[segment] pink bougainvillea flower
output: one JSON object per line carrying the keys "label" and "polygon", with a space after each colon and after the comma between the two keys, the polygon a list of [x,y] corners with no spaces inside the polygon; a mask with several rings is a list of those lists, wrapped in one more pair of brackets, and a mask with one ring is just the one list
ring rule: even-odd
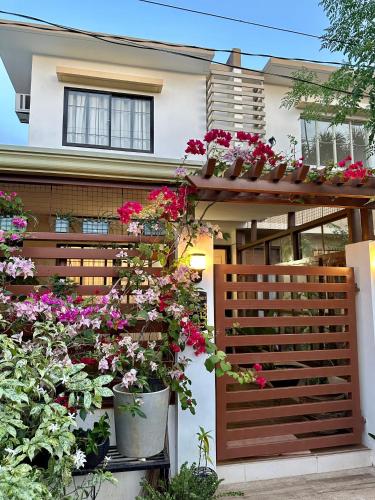
{"label": "pink bougainvillea flower", "polygon": [[27,226],[27,222],[24,218],[20,217],[14,217],[12,220],[12,225],[20,229],[22,229],[26,227]]}
{"label": "pink bougainvillea flower", "polygon": [[253,367],[256,372],[258,372],[262,371],[263,368],[261,364],[257,363],[253,365]]}

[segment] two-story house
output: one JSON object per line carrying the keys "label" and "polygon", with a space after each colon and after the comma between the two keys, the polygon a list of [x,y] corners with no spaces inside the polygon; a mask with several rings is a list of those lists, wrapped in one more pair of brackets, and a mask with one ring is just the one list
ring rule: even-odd
{"label": "two-story house", "polygon": [[[280,108],[282,99],[292,84],[291,75],[302,64],[270,58],[262,72],[241,69],[241,52],[235,48],[225,65],[213,63],[214,52],[209,49],[97,33],[73,32],[42,25],[4,21],[0,28],[0,54],[14,88],[17,115],[29,132],[28,146],[0,145],[0,186],[3,191],[17,191],[37,220],[31,230],[35,235],[24,243],[30,248],[27,253],[54,268],[59,264],[77,267],[99,266],[102,274],[83,273],[74,277],[87,294],[111,284],[111,273],[104,269],[114,264],[111,260],[92,257],[79,258],[78,250],[101,248],[110,242],[120,243],[126,234],[116,218],[116,210],[125,200],[146,201],[148,191],[154,186],[173,182],[176,168],[181,164],[187,141],[191,138],[202,138],[207,130],[217,128],[235,132],[241,130],[257,133],[267,140],[272,137],[276,140],[277,149],[285,152],[289,146],[289,134],[298,139],[297,156],[303,155],[309,165],[318,165],[350,155],[355,160],[373,161],[366,158],[365,114],[358,114],[342,125],[330,128],[328,122],[308,122],[302,119],[304,105],[291,109]],[[359,219],[334,207],[319,207],[304,211],[301,205],[251,204],[238,201],[216,204],[207,213],[206,218],[219,224],[231,237],[225,243],[216,241],[202,286],[207,291],[208,317],[213,322],[214,289],[212,269],[213,263],[270,264],[310,262],[343,264],[345,242],[356,241]],[[214,376],[202,373],[201,361],[197,361],[190,375],[196,388],[199,409],[196,417],[171,408],[169,423],[171,461],[174,470],[186,460],[193,461],[196,457],[196,443],[192,438],[200,424],[213,431],[222,408],[216,404]],[[268,474],[265,463],[246,466],[236,464],[223,466],[221,472],[230,482],[288,475],[279,462]],[[292,467],[300,470],[315,472],[313,458],[299,461],[294,455]],[[293,419],[287,422],[286,450],[293,450],[292,442],[299,440],[293,435]],[[352,455],[346,460],[355,467],[355,462],[366,465],[371,455]],[[241,431],[234,427],[225,430],[225,434],[248,435],[254,440],[254,429]],[[189,157],[185,162],[191,171],[201,170],[202,162]],[[330,66],[305,64],[323,75],[333,71]],[[323,418],[317,425],[330,436],[334,429]],[[273,294],[252,288],[253,297],[269,299]],[[293,372],[302,367],[312,374],[315,367],[295,362]],[[346,396],[330,405],[346,409]],[[345,443],[345,437],[330,439],[334,443]],[[42,242],[51,253],[35,248]],[[203,201],[197,210],[200,215],[207,205]],[[271,388],[279,394],[283,384]],[[267,440],[272,449],[274,433]],[[281,368],[276,375],[283,383]],[[73,250],[65,260],[66,248]],[[328,356],[319,350],[320,360]],[[322,336],[325,331],[320,325],[318,334]],[[305,430],[310,423],[299,422]],[[275,276],[270,274],[268,282],[273,283]],[[335,379],[335,389],[343,379]],[[283,358],[288,361],[288,353],[282,352]],[[239,309],[236,314],[239,318],[244,316]],[[280,347],[275,340],[274,352]],[[239,350],[239,357],[248,352]],[[287,384],[286,393],[293,393]]]}

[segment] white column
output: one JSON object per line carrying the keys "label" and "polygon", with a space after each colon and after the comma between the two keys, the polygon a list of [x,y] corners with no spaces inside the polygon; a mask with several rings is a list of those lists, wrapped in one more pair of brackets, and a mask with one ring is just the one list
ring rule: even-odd
{"label": "white column", "polygon": [[362,443],[370,448],[375,450],[375,441],[367,435],[370,432],[375,434],[375,314],[374,310],[375,306],[375,241],[366,241],[352,244],[346,246],[346,260],[348,267],[354,267],[355,281],[359,289],[356,296],[357,338],[358,347],[361,411],[365,421]]}
{"label": "white column", "polygon": [[[215,385],[215,377],[214,373],[209,373],[204,366],[205,355],[195,356],[189,347],[183,354],[193,360],[186,373],[192,382],[191,388],[193,395],[197,402],[196,414],[192,415],[189,410],[181,410],[179,405],[177,409],[177,423],[176,427],[177,435],[177,467],[179,468],[185,462],[191,463],[198,461],[198,443],[196,434],[201,426],[207,431],[211,431],[212,436],[210,456],[215,466],[216,462],[216,430],[215,426],[216,414]],[[209,325],[214,325],[214,295],[213,272],[213,240],[209,237],[200,237],[189,253],[204,253],[206,256],[206,269],[203,273],[203,277],[200,287],[207,293],[207,317]]]}

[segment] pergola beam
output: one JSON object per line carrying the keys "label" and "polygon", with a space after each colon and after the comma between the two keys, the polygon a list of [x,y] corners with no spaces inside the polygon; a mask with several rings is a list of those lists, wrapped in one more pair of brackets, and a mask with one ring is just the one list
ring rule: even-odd
{"label": "pergola beam", "polygon": [[324,183],[325,184],[305,183],[297,184],[282,180],[278,182],[272,182],[262,179],[252,182],[242,178],[238,178],[233,180],[221,177],[213,177],[206,179],[196,176],[187,176],[188,181],[199,190],[227,191],[228,192],[256,194],[274,194],[283,195],[332,197],[343,198],[370,198],[375,197],[375,189],[365,185],[356,187],[344,185],[340,186]]}
{"label": "pergola beam", "polygon": [[187,176],[188,181],[197,188],[199,200],[212,201],[249,202],[257,204],[286,204],[293,205],[298,204],[318,206],[333,206],[347,208],[373,208],[372,199],[375,195],[375,190],[371,178],[368,183],[354,185],[350,183],[341,185],[326,182],[321,184],[312,182],[308,183],[301,182],[306,172],[301,171],[300,175],[295,175],[282,178],[280,166],[268,174],[268,180],[264,177],[253,181],[243,177],[236,177],[240,169],[239,163],[235,162],[226,177],[214,177],[205,178],[198,176]]}

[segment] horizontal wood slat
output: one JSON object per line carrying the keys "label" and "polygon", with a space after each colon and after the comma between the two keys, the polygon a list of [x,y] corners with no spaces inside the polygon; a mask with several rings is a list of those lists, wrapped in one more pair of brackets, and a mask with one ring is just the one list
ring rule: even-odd
{"label": "horizontal wood slat", "polygon": [[68,242],[72,244],[75,242],[89,242],[124,243],[122,244],[131,243],[137,243],[141,242],[148,243],[163,243],[163,237],[146,236],[134,237],[134,236],[98,234],[68,233],[40,232],[26,232],[24,239],[32,241],[36,240],[41,241],[57,241]]}
{"label": "horizontal wood slat", "polygon": [[312,292],[345,292],[350,290],[350,285],[346,283],[319,283],[321,282],[308,283],[272,282],[255,282],[224,282],[222,287],[223,291],[244,291],[242,292],[251,291],[266,291],[273,292],[277,291],[284,292],[303,292],[307,293]]}
{"label": "horizontal wood slat", "polygon": [[357,430],[356,432],[320,437],[309,438],[289,441],[290,442],[270,443],[260,444],[252,446],[247,446],[227,448],[225,452],[225,460],[240,458],[244,458],[250,456],[270,456],[280,454],[300,452],[306,450],[310,450],[328,447],[346,446],[347,445],[358,444],[360,441],[360,434]]}
{"label": "horizontal wood slat", "polygon": [[351,333],[347,332],[328,332],[326,333],[289,334],[266,334],[260,335],[256,334],[246,335],[226,335],[224,340],[226,347],[265,345],[263,346],[274,345],[301,344],[311,343],[315,344],[319,343],[346,342],[350,341],[352,337]]}
{"label": "horizontal wood slat", "polygon": [[348,364],[346,365],[327,367],[297,368],[280,369],[270,370],[263,370],[262,374],[268,381],[301,379],[321,377],[339,377],[351,375],[354,369],[352,365]]}
{"label": "horizontal wood slat", "polygon": [[353,386],[351,383],[343,382],[344,383],[333,384],[311,385],[293,387],[275,388],[268,388],[261,391],[257,389],[227,392],[225,396],[226,403],[239,403],[251,401],[263,401],[275,399],[294,398],[305,396],[317,396],[322,395],[351,393],[353,390]]}
{"label": "horizontal wood slat", "polygon": [[341,316],[286,316],[264,317],[246,317],[226,318],[223,322],[224,328],[231,328],[235,324],[240,327],[277,327],[300,326],[312,326],[335,325],[347,325],[350,321],[350,317],[345,315]]}
{"label": "horizontal wood slat", "polygon": [[302,422],[297,422],[249,427],[237,429],[230,429],[226,431],[226,439],[230,441],[273,436],[294,435],[319,431],[342,429],[351,429],[355,424],[355,419],[352,417],[345,417],[341,418],[332,418],[324,420],[310,420]]}
{"label": "horizontal wood slat", "polygon": [[[88,296],[95,295],[103,295],[107,294],[110,290],[112,286],[98,285],[79,285],[74,289],[78,295]],[[27,295],[39,288],[40,289],[47,289],[49,288],[42,285],[37,286],[29,285],[9,285],[7,288],[12,294],[17,295]]]}
{"label": "horizontal wood slat", "polygon": [[353,402],[350,400],[336,400],[338,401],[319,402],[295,404],[250,409],[232,410],[227,410],[225,416],[226,422],[242,422],[256,420],[260,420],[268,418],[273,418],[304,415],[310,415],[349,410],[353,409]]}
{"label": "horizontal wood slat", "polygon": [[[47,277],[56,275],[66,277],[119,277],[119,271],[127,270],[128,268],[115,267],[87,266],[64,266],[66,265],[59,266],[37,265],[36,268],[38,277]],[[144,267],[145,272],[158,276],[159,276],[163,268]]]}
{"label": "horizontal wood slat", "polygon": [[[253,310],[266,310],[270,309],[274,310],[278,309],[287,310],[316,309],[327,309],[327,301],[323,299],[317,299],[279,300],[275,299],[265,300],[260,299],[258,300],[238,299],[236,300],[224,300],[224,306],[226,310],[246,309]],[[329,309],[344,309],[348,307],[348,301],[345,299],[331,299],[329,302]]]}
{"label": "horizontal wood slat", "polygon": [[[297,452],[361,442],[362,423],[359,402],[355,307],[355,283],[352,268],[333,267],[230,265],[215,265],[215,316],[216,342],[219,348],[227,353],[228,360],[234,367],[251,366],[256,363],[264,365],[260,375],[266,379],[265,389],[261,390],[255,385],[243,387],[226,376],[217,379],[217,460],[223,460]],[[228,334],[234,328],[257,328],[243,333]],[[283,292],[300,293],[308,298],[282,296]],[[287,276],[288,281],[274,281]],[[320,293],[309,298],[308,293]]]}
{"label": "horizontal wood slat", "polygon": [[[95,259],[114,260],[121,249],[115,249],[93,248],[89,249],[83,248],[65,248],[43,247],[24,247],[21,252],[23,256],[28,258],[49,259]],[[125,249],[129,257],[140,255],[139,251]]]}
{"label": "horizontal wood slat", "polygon": [[298,266],[276,265],[238,265],[220,264],[221,268],[220,271],[222,275],[228,274],[235,275],[260,275],[260,274],[269,276],[272,275],[284,275],[307,276],[352,276],[352,269],[348,267],[334,267],[326,266],[322,267],[310,266]]}
{"label": "horizontal wood slat", "polygon": [[326,360],[349,359],[351,355],[351,349],[328,349],[326,350],[296,351],[275,352],[269,353],[262,352],[254,353],[228,354],[228,361],[232,363],[239,364],[257,363],[284,362],[316,360]]}

